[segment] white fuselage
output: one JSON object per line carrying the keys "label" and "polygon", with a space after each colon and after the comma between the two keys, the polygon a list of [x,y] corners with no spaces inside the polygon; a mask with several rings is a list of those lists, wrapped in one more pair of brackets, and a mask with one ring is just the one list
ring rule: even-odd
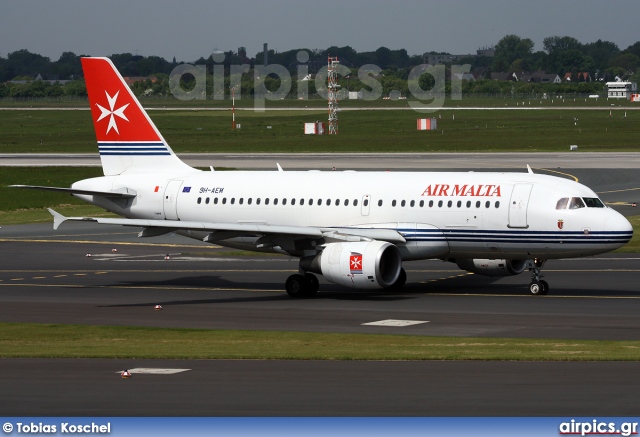
{"label": "white fuselage", "polygon": [[[74,188],[136,192],[136,198],[127,203],[86,195],[76,196],[128,218],[137,218],[241,224],[251,223],[326,228],[380,228],[396,230],[406,239],[406,243],[398,244],[403,259],[448,258],[495,258],[516,259],[578,257],[606,252],[620,247],[630,239],[631,225],[622,215],[604,205],[557,209],[561,198],[597,199],[597,195],[584,185],[567,179],[529,173],[375,172],[295,171],[253,172],[241,171],[194,172],[183,175],[152,174],[95,178],[75,183]],[[216,242],[225,245],[255,249],[255,239],[244,238]],[[201,239],[207,234],[187,230],[186,235]],[[303,252],[291,247],[287,252],[302,257]]]}

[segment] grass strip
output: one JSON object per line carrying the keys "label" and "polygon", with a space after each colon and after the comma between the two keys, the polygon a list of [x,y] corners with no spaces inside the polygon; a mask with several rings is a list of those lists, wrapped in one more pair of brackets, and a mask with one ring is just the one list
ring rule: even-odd
{"label": "grass strip", "polygon": [[51,358],[193,359],[275,359],[310,360],[500,360],[533,361],[640,361],[640,341],[599,341],[577,340],[434,337],[397,335],[352,334],[190,329],[12,323],[0,323],[0,357]]}
{"label": "grass strip", "polygon": [[[572,109],[548,110],[507,110],[475,111],[453,110],[426,114],[413,111],[375,111],[365,110],[345,111],[340,114],[340,135],[304,135],[304,123],[326,119],[326,109],[315,111],[277,111],[257,112],[241,111],[235,120],[242,125],[241,129],[231,130],[231,111],[150,111],[150,116],[176,153],[195,152],[253,153],[356,152],[536,152],[540,151],[569,153],[569,145],[579,145],[579,151],[573,153],[603,151],[638,151],[637,139],[640,134],[640,111],[605,107],[587,111],[579,111]],[[97,153],[93,124],[89,111],[20,111],[0,110],[0,153]],[[416,118],[438,117],[438,131],[416,131]]]}

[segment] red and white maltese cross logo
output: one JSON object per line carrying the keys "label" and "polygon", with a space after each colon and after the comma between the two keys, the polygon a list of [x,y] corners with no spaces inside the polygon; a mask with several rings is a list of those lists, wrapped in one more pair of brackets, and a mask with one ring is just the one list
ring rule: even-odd
{"label": "red and white maltese cross logo", "polygon": [[114,115],[128,122],[129,121],[124,113],[125,109],[129,106],[129,102],[119,108],[115,109],[116,103],[119,94],[119,90],[112,98],[105,89],[105,93],[109,104],[109,109],[106,108],[96,103],[96,104],[101,111],[101,115],[96,121],[99,122],[106,117],[110,116],[110,117],[106,133],[107,135],[113,128],[119,136],[118,127]]}

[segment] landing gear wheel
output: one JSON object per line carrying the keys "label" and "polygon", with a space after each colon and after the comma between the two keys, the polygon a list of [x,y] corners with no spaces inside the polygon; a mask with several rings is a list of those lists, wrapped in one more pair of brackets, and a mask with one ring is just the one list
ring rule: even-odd
{"label": "landing gear wheel", "polygon": [[316,295],[319,289],[319,283],[318,278],[314,275],[310,273],[305,273],[304,278],[306,279],[308,286],[308,288],[305,294],[305,296],[312,297]]}
{"label": "landing gear wheel", "polygon": [[407,279],[407,275],[405,269],[401,267],[399,275],[396,281],[396,282],[389,288],[398,290],[402,288],[405,284]]}
{"label": "landing gear wheel", "polygon": [[529,285],[529,289],[531,294],[534,295],[543,295],[547,294],[549,288],[548,283],[545,282],[547,281],[537,281],[533,280]]}
{"label": "landing gear wheel", "polygon": [[285,288],[288,295],[293,298],[300,298],[305,296],[305,291],[309,288],[309,284],[307,279],[303,275],[299,274],[296,274],[289,276],[285,284]]}
{"label": "landing gear wheel", "polygon": [[546,295],[548,293],[549,289],[549,285],[546,281],[542,280],[540,282],[543,287],[543,292],[540,294]]}

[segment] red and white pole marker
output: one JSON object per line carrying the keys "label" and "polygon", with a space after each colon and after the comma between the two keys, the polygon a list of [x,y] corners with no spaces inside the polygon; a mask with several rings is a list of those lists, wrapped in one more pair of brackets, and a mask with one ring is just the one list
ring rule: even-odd
{"label": "red and white pole marker", "polygon": [[162,310],[162,306],[158,304],[154,306],[154,310]]}
{"label": "red and white pole marker", "polygon": [[235,87],[233,88],[231,88],[232,98],[232,129],[236,130],[235,113]]}
{"label": "red and white pole marker", "polygon": [[121,377],[124,378],[129,378],[131,377],[131,373],[126,369],[121,372]]}
{"label": "red and white pole marker", "polygon": [[92,256],[91,253],[87,253],[86,256],[87,257],[91,257]]}
{"label": "red and white pole marker", "polygon": [[114,253],[118,251],[117,248],[113,248],[112,251]]}
{"label": "red and white pole marker", "polygon": [[169,260],[170,259],[170,255],[169,254],[165,254],[167,255],[163,258],[166,260]]}

